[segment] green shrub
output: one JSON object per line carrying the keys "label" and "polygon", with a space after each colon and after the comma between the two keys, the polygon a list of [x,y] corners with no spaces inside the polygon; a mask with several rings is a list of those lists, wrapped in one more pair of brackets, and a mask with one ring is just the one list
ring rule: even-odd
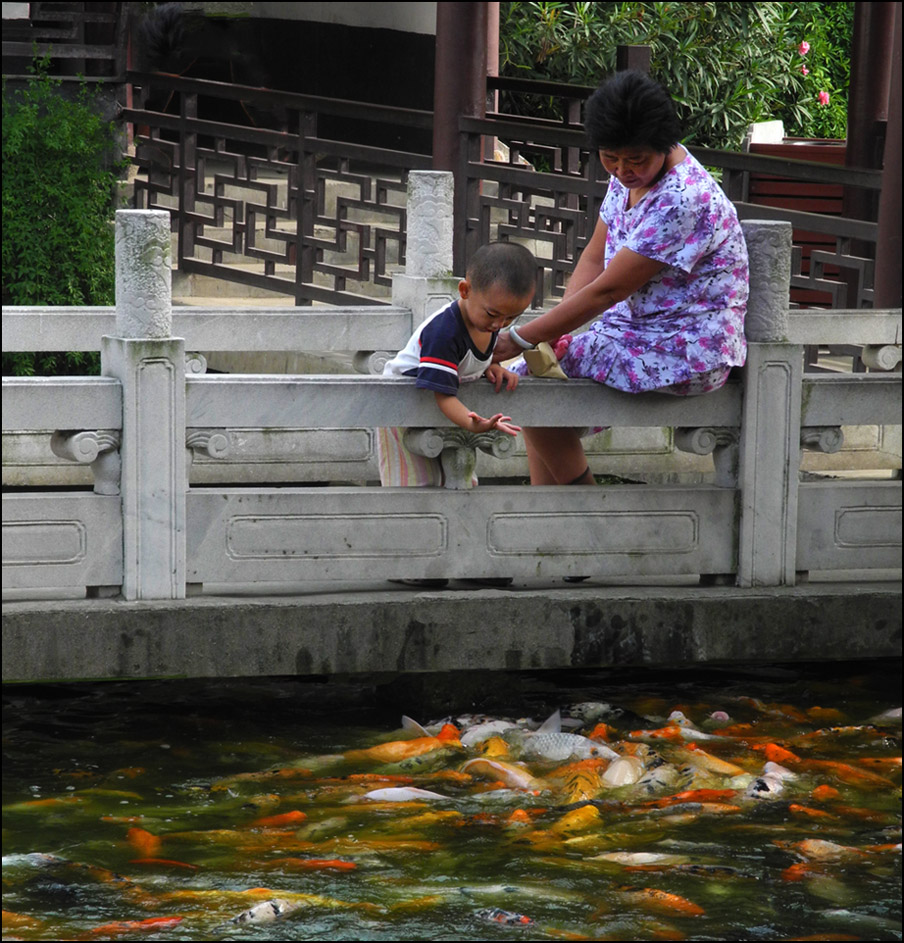
{"label": "green shrub", "polygon": [[[651,73],[668,89],[676,101],[688,143],[715,148],[738,149],[750,123],[781,118],[789,136],[844,137],[854,3],[714,2],[601,2],[597,3],[503,2],[500,17],[500,72],[505,75],[595,86],[614,71],[617,45],[650,45],[652,54]],[[555,102],[532,100],[525,106],[509,95],[507,107],[516,112],[553,116]],[[828,92],[830,105],[820,105],[818,91]],[[804,57],[797,50],[805,39],[811,48]]]}
{"label": "green shrub", "polygon": [[[61,81],[48,75],[49,59],[36,60],[27,87],[10,95],[3,82],[2,127],[3,163],[2,188],[2,304],[23,305],[112,305],[114,301],[114,203],[119,165],[113,164],[114,136],[112,124],[103,120],[92,106],[92,94],[83,81],[75,101],[67,100],[61,92]],[[100,372],[97,354],[67,353],[51,354],[3,354],[3,373],[17,375]]]}

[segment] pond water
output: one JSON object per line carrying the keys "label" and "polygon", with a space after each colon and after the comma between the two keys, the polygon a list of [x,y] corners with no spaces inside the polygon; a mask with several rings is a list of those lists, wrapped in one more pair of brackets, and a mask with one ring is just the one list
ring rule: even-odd
{"label": "pond water", "polygon": [[[447,716],[417,716],[427,730],[401,729],[401,711],[365,684],[313,683],[291,679],[122,682],[5,687],[3,708],[3,939],[342,940],[901,940],[901,718],[900,661],[703,670],[562,672],[501,677]],[[562,733],[549,736],[534,728],[559,709]]]}

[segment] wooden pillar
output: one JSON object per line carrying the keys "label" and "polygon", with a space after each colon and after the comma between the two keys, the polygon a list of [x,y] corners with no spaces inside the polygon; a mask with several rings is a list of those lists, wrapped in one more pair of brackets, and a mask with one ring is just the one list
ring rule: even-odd
{"label": "wooden pillar", "polygon": [[902,222],[901,218],[902,196],[901,180],[902,174],[902,125],[901,116],[902,94],[902,15],[901,4],[895,4],[894,40],[890,83],[888,119],[878,221],[878,234],[874,299],[874,307],[881,308],[901,307],[902,301],[901,259],[902,255]]}
{"label": "wooden pillar", "polygon": [[463,169],[464,157],[458,124],[460,116],[479,117],[485,116],[487,60],[487,2],[438,2],[437,7],[433,149],[433,169],[453,172],[455,180],[455,217],[458,236],[455,247],[454,271],[463,272],[466,222],[466,182]]}

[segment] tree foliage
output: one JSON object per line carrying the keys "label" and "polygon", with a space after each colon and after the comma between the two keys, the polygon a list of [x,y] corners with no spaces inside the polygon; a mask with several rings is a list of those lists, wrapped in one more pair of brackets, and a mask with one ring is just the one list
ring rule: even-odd
{"label": "tree foliage", "polygon": [[[708,147],[737,149],[750,123],[773,119],[783,119],[787,135],[844,137],[854,3],[720,2],[507,2],[500,5],[500,70],[503,75],[594,86],[614,71],[617,45],[650,45],[652,53],[651,72],[673,95],[686,130],[685,141]],[[534,100],[525,107],[510,97],[508,106],[514,111],[544,113],[547,107]],[[829,105],[820,104],[820,90],[829,96]],[[809,52],[800,55],[800,44],[809,42]]]}
{"label": "tree foliage", "polygon": [[[9,94],[4,81],[2,100],[2,289],[4,305],[113,305],[115,276],[113,219],[117,177],[112,161],[114,137],[112,124],[103,120],[92,106],[92,93],[83,82],[74,102],[63,96],[60,81],[48,75],[49,58],[34,63],[33,76],[22,90]],[[3,372],[22,374],[96,371],[96,357],[76,352],[44,355],[25,354],[3,355]]]}

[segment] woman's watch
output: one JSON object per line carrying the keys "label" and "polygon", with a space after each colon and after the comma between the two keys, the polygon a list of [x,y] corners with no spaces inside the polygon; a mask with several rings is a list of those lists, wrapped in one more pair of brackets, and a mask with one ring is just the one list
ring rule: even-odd
{"label": "woman's watch", "polygon": [[513,326],[508,329],[509,335],[516,345],[523,350],[531,350],[536,348],[537,344],[532,344],[524,340],[517,332]]}

